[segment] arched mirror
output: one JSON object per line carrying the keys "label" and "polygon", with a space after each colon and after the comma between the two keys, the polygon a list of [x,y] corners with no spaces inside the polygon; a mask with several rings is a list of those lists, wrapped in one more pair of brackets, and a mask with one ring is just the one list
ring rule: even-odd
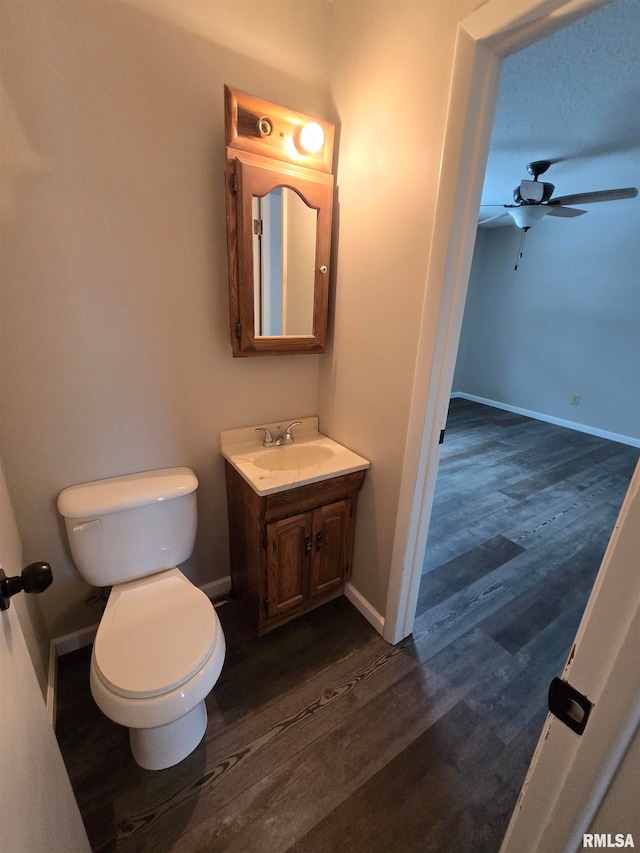
{"label": "arched mirror", "polygon": [[256,337],[293,336],[313,335],[313,316],[316,257],[317,210],[307,204],[297,192],[286,186],[277,186],[264,196],[253,196],[253,238],[254,332]]}
{"label": "arched mirror", "polygon": [[[299,130],[310,120],[276,107],[287,114],[281,119],[275,106],[227,88],[228,115],[237,116],[229,131],[232,145],[227,147],[227,218],[232,346],[234,356],[265,355],[324,352],[326,342],[333,177],[325,169],[326,152],[321,151],[312,157],[303,154],[291,155]],[[249,118],[242,98],[251,100]],[[272,156],[266,157],[253,152],[266,149]],[[276,130],[277,140],[270,139]]]}

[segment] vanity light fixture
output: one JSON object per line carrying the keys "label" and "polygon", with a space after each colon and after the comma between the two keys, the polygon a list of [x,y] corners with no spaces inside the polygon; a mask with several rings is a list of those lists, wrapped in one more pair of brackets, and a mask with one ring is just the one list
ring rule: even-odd
{"label": "vanity light fixture", "polygon": [[324,145],[325,137],[323,128],[318,122],[308,122],[301,128],[299,136],[299,145],[305,153],[314,154],[320,151]]}
{"label": "vanity light fixture", "polygon": [[265,100],[227,86],[225,90],[225,128],[226,146],[234,152],[244,152],[331,174],[333,154],[334,125],[323,120]]}

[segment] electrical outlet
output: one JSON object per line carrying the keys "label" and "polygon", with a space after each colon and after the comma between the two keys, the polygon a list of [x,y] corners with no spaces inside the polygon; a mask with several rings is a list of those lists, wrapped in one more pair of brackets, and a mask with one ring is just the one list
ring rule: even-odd
{"label": "electrical outlet", "polygon": [[579,405],[581,399],[581,395],[575,394],[571,396],[570,401],[571,405],[575,406]]}

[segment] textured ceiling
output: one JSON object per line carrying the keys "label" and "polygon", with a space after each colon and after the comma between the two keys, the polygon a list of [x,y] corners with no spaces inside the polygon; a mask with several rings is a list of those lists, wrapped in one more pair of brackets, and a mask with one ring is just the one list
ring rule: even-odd
{"label": "textured ceiling", "polygon": [[[510,57],[504,62],[482,198],[482,205],[513,203],[512,192],[522,179],[532,180],[525,166],[534,159],[556,161],[541,179],[555,184],[555,196],[629,186],[640,187],[640,0],[617,0],[607,6]],[[606,203],[640,211],[640,198]],[[482,208],[480,219],[500,213],[496,208]],[[586,211],[596,206],[584,205]]]}

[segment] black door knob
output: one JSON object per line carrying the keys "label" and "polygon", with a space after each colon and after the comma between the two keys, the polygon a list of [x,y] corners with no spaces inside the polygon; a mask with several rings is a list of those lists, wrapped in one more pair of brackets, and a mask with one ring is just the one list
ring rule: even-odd
{"label": "black door knob", "polygon": [[4,570],[0,568],[0,610],[7,610],[10,605],[10,597],[21,591],[33,594],[41,593],[51,585],[53,578],[50,565],[45,562],[35,562],[26,567],[19,576],[7,577]]}

